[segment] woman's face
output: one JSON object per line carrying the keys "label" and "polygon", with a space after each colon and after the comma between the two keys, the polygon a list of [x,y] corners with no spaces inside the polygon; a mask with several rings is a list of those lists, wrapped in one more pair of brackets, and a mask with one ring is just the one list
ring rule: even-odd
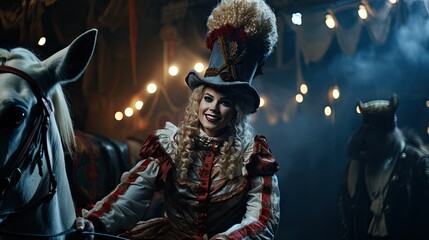
{"label": "woman's face", "polygon": [[235,113],[235,108],[233,99],[218,91],[210,87],[205,87],[203,91],[203,96],[200,102],[199,106],[198,117],[201,124],[203,130],[208,136],[215,137],[221,135],[230,122],[233,120]]}

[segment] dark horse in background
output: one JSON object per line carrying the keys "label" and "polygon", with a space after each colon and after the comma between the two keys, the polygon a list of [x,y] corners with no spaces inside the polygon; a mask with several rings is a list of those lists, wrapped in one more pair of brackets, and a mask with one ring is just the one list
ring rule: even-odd
{"label": "dark horse in background", "polygon": [[363,118],[362,124],[356,133],[351,137],[348,147],[349,160],[340,190],[339,207],[343,239],[356,240],[384,239],[395,240],[411,239],[416,240],[429,239],[429,155],[420,138],[409,130],[401,130],[397,125],[396,111],[399,103],[397,95],[393,95],[390,100],[376,100],[365,103],[360,102],[358,106]]}
{"label": "dark horse in background", "polygon": [[127,139],[126,141],[111,139],[99,134],[90,134],[74,129],[76,140],[76,147],[73,153],[66,153],[66,168],[72,194],[78,216],[83,208],[91,208],[94,203],[109,193],[118,183],[123,172],[127,171],[137,162],[139,158],[138,154],[142,144],[138,139]]}
{"label": "dark horse in background", "polygon": [[[73,154],[66,153],[66,168],[72,194],[75,204],[76,210],[76,214],[80,216],[82,208],[91,209],[94,204],[105,196],[117,186],[123,173],[135,165],[139,160],[139,154],[142,144],[141,140],[133,138],[129,138],[126,140],[119,140],[108,138],[100,134],[90,134],[75,129],[76,144],[76,148]],[[156,193],[150,207],[144,217],[144,219],[148,219],[162,215],[163,209],[162,193]]]}

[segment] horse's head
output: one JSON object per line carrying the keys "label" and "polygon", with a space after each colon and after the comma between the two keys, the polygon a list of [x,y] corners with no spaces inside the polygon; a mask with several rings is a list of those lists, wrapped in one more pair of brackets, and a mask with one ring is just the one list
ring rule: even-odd
{"label": "horse's head", "polygon": [[362,124],[356,133],[352,136],[348,146],[348,153],[351,158],[366,162],[379,162],[391,156],[400,146],[403,140],[403,136],[401,132],[397,127],[396,112],[398,105],[398,97],[394,94],[389,101],[385,100],[376,100],[365,103],[359,102],[358,107],[363,118]]}
{"label": "horse's head", "polygon": [[[86,32],[74,40],[70,45],[59,51],[45,60],[41,61],[30,51],[23,48],[16,48],[9,51],[0,47],[0,215],[5,212],[14,210],[25,205],[29,201],[34,199],[38,192],[46,193],[45,189],[55,190],[57,180],[46,180],[50,175],[52,179],[57,175],[58,184],[66,178],[63,161],[64,157],[63,146],[70,148],[74,141],[73,128],[65,99],[61,89],[62,84],[76,80],[81,76],[88,65],[93,53],[95,45],[97,30],[93,29]],[[58,191],[66,191],[58,185]]]}

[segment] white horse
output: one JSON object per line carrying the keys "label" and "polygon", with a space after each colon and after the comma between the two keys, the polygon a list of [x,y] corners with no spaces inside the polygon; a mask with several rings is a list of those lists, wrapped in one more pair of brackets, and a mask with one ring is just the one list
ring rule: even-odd
{"label": "white horse", "polygon": [[16,48],[9,51],[0,48],[0,239],[32,239],[38,236],[48,236],[47,239],[65,239],[64,235],[58,237],[54,235],[71,229],[76,216],[65,168],[63,147],[70,151],[73,147],[74,141],[73,128],[66,101],[61,88],[61,84],[77,80],[85,70],[92,56],[96,42],[97,30],[92,29],[79,36],[68,46],[45,60],[41,62],[31,51],[21,48]]}

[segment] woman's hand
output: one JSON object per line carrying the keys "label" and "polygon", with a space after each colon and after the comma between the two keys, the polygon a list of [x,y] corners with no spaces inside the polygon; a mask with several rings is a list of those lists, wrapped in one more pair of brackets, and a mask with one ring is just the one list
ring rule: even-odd
{"label": "woman's hand", "polygon": [[74,225],[77,231],[75,234],[74,239],[85,240],[90,240],[94,239],[94,236],[92,235],[86,235],[81,234],[83,231],[88,232],[94,232],[94,226],[91,221],[81,217],[77,217],[79,218],[76,218],[75,223]]}

